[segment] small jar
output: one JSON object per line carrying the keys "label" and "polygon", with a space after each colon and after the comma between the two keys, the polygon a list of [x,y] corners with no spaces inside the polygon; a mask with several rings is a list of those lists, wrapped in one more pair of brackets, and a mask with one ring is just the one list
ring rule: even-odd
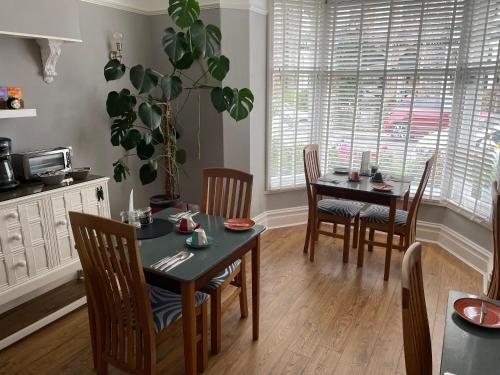
{"label": "small jar", "polygon": [[120,218],[122,223],[128,223],[129,221],[129,212],[127,211],[121,211],[120,214]]}
{"label": "small jar", "polygon": [[140,214],[138,210],[136,210],[128,212],[128,223],[131,225],[136,226],[134,227],[139,228],[141,227]]}
{"label": "small jar", "polygon": [[139,219],[142,227],[143,226],[149,225],[153,223],[152,211],[151,207],[148,207],[144,208],[137,210],[139,214]]}

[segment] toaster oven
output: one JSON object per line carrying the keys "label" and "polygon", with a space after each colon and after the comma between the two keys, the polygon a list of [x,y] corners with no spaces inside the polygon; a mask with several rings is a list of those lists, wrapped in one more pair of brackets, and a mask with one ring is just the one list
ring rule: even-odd
{"label": "toaster oven", "polygon": [[51,149],[34,151],[15,154],[12,155],[12,163],[15,175],[19,179],[25,181],[31,181],[38,180],[42,173],[56,171],[67,171],[71,170],[72,154],[72,149],[69,145],[68,147],[59,147]]}

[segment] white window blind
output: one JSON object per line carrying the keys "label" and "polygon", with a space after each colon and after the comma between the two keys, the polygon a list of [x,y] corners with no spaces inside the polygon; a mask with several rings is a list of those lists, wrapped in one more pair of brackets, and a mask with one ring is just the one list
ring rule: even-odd
{"label": "white window blind", "polygon": [[500,36],[500,1],[477,0],[467,4],[462,47],[459,60],[458,76],[455,93],[455,102],[450,135],[449,159],[447,164],[448,186],[448,200],[462,209],[479,217],[489,218],[491,203],[490,183],[495,177],[498,149],[496,142],[500,142],[498,138],[500,127],[500,108],[498,60]]}
{"label": "white window blind", "polygon": [[[268,163],[268,188],[272,190],[292,188],[304,185],[302,150],[307,143],[320,144],[322,172],[331,172],[336,165],[359,169],[362,151],[372,151],[372,162],[378,164],[383,172],[396,176],[404,175],[418,180],[426,159],[438,148],[439,154],[437,165],[426,192],[426,198],[445,200],[451,197],[449,192],[456,186],[457,194],[453,204],[462,205],[466,194],[469,210],[483,217],[488,210],[486,195],[482,202],[485,188],[490,182],[490,167],[496,163],[496,152],[482,152],[478,161],[470,146],[476,144],[476,140],[492,132],[497,117],[489,110],[496,107],[494,82],[500,29],[498,22],[498,0],[391,0],[324,1],[312,0],[274,0],[272,15],[272,82]],[[455,181],[465,186],[481,185],[469,196]],[[460,163],[463,173],[451,176],[456,167],[450,165],[451,160]],[[479,147],[488,150],[492,142],[491,137]],[[481,8],[489,21],[481,25]],[[457,147],[459,139],[466,147]],[[486,110],[479,103],[489,103]],[[457,129],[465,118],[467,124]]]}

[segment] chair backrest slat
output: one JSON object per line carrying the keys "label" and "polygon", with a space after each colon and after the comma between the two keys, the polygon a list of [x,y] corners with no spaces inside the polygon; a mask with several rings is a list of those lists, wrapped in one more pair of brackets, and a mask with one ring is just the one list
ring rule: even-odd
{"label": "chair backrest slat", "polygon": [[491,221],[492,219],[493,239],[494,245],[493,268],[490,282],[488,290],[488,297],[496,300],[500,299],[500,221],[498,216],[500,213],[500,201],[498,198],[499,194],[497,181],[494,181],[492,185],[492,214]]}
{"label": "chair backrest slat", "polygon": [[416,242],[409,247],[404,256],[402,267],[402,308],[403,330],[404,348],[406,369],[407,375],[432,375],[432,348],[426,306],[422,272],[422,262],[421,258],[422,248],[420,243]]}
{"label": "chair backrest slat", "polygon": [[317,144],[310,144],[305,147],[303,151],[304,167],[308,201],[311,206],[312,198],[312,189],[310,184],[318,179],[321,175],[319,161],[319,148]]}
{"label": "chair backrest slat", "polygon": [[69,213],[77,249],[84,273],[87,292],[92,302],[89,306],[93,311],[96,322],[98,349],[106,361],[130,372],[147,372],[156,362],[156,346],[150,301],[138,250],[135,227],[97,216],[74,212]]}
{"label": "chair backrest slat", "polygon": [[253,181],[253,176],[245,172],[233,169],[225,168],[209,168],[204,170],[202,206],[201,209],[203,213],[228,218],[250,218],[250,212]]}
{"label": "chair backrest slat", "polygon": [[[412,232],[415,232],[419,207],[429,179],[431,174],[432,169],[434,165],[437,153],[437,150],[426,162],[424,170],[416,193],[411,203],[407,218],[407,224],[408,228],[412,228]],[[411,242],[413,242],[413,238]]]}

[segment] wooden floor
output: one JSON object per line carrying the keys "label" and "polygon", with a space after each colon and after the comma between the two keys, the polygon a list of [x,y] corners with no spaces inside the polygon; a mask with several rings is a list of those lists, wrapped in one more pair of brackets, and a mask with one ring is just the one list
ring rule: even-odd
{"label": "wooden floor", "polygon": [[[390,281],[383,282],[384,249],[378,249],[366,255],[364,269],[356,269],[356,251],[352,249],[349,264],[343,265],[341,259],[341,241],[321,236],[316,252],[316,260],[312,265],[302,253],[305,227],[292,227],[265,232],[263,236],[262,270],[261,329],[259,342],[252,342],[251,318],[239,320],[237,303],[223,317],[222,353],[210,357],[208,374],[405,374],[402,346],[400,284],[401,253],[394,251]],[[93,374],[86,308],[82,308],[56,322],[0,353],[0,374],[46,375],[61,374]],[[480,275],[443,250],[427,244],[424,248],[424,276],[428,311],[432,334],[434,373],[438,374],[448,291],[453,289],[480,294],[482,284]],[[160,349],[167,355],[171,364],[168,374],[183,374],[183,357],[180,324],[175,336]],[[121,374],[113,369],[109,374]]]}

